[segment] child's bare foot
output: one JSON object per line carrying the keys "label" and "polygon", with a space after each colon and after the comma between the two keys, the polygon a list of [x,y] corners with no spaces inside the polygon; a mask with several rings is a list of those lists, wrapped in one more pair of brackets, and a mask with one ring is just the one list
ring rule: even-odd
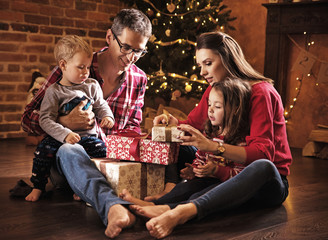
{"label": "child's bare foot", "polygon": [[105,235],[110,238],[114,238],[114,237],[118,236],[122,229],[132,226],[135,222],[136,218],[130,211],[121,205],[119,204],[118,204],[111,206],[108,212],[108,222],[107,227],[105,231]]}
{"label": "child's bare foot", "polygon": [[167,205],[162,205],[148,206],[130,205],[130,209],[134,211],[137,214],[144,217],[151,218],[157,217],[165,212],[170,210],[170,207]]}
{"label": "child's bare foot", "polygon": [[132,203],[137,205],[144,206],[153,206],[154,204],[154,203],[146,201],[136,198],[131,195],[127,189],[123,189],[121,193],[119,195],[120,198],[124,200]]}
{"label": "child's bare foot", "polygon": [[78,195],[74,193],[73,195],[73,199],[76,201],[81,201],[81,199]]}
{"label": "child's bare foot", "polygon": [[177,184],[173,183],[168,182],[168,183],[165,184],[165,186],[164,190],[160,193],[156,195],[150,196],[145,197],[144,200],[149,202],[155,200],[159,199],[160,198],[171,191],[175,186]]}
{"label": "child's bare foot", "polygon": [[197,210],[196,206],[192,203],[188,203],[188,204],[179,205],[174,209],[167,211],[161,215],[157,217],[150,219],[146,224],[146,226],[151,236],[156,237],[157,239],[166,237],[167,236],[172,233],[173,229],[178,225],[180,225],[184,223],[197,215]]}
{"label": "child's bare foot", "polygon": [[40,197],[42,193],[43,192],[39,189],[37,189],[33,188],[32,192],[27,196],[26,196],[25,200],[27,201],[31,201],[33,202],[37,201]]}

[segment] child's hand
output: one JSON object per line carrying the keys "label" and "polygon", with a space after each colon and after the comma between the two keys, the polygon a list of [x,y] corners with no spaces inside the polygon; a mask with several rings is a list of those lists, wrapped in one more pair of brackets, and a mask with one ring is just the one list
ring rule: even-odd
{"label": "child's hand", "polygon": [[108,117],[104,117],[101,122],[100,125],[102,127],[110,129],[111,128],[114,126],[114,122],[112,118]]}
{"label": "child's hand", "polygon": [[80,141],[80,139],[81,139],[79,134],[72,132],[70,133],[66,136],[66,137],[64,141],[67,143],[74,144]]}
{"label": "child's hand", "polygon": [[217,163],[214,161],[210,161],[210,160],[204,165],[200,165],[193,169],[193,171],[196,177],[213,177],[215,172],[216,172],[217,167]]}
{"label": "child's hand", "polygon": [[182,169],[180,172],[180,177],[184,179],[189,180],[193,179],[195,176],[195,174],[194,174],[192,165],[188,163],[185,164],[186,168]]}

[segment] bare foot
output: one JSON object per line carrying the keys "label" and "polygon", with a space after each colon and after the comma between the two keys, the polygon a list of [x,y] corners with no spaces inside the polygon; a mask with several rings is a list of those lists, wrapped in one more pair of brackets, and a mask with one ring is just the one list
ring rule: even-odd
{"label": "bare foot", "polygon": [[165,212],[170,210],[170,207],[167,205],[162,205],[148,206],[130,205],[130,209],[134,211],[137,214],[141,216],[149,218],[153,218],[159,216]]}
{"label": "bare foot", "polygon": [[39,189],[37,189],[33,188],[32,192],[27,196],[26,196],[25,200],[28,201],[34,202],[38,200],[40,197],[42,193],[43,192]]}
{"label": "bare foot", "polygon": [[119,234],[122,230],[123,229],[131,226],[135,223],[136,219],[136,217],[126,208],[119,204],[118,204],[111,206],[108,212],[108,222],[107,227],[105,231],[105,235],[110,238],[114,238],[119,235]]}
{"label": "bare foot", "polygon": [[173,229],[178,225],[184,224],[187,221],[191,219],[197,215],[197,210],[196,206],[192,203],[188,203],[188,204],[179,205],[174,209],[167,211],[161,215],[157,217],[150,219],[146,224],[146,226],[151,236],[152,236],[158,239],[163,238],[167,236],[172,233]]}
{"label": "bare foot", "polygon": [[156,195],[150,196],[145,197],[144,200],[149,202],[155,200],[156,200],[168,193],[174,188],[176,184],[175,183],[171,183],[169,182],[165,184],[165,186],[164,190],[160,193]]}
{"label": "bare foot", "polygon": [[76,201],[81,201],[81,199],[78,195],[74,193],[73,195],[73,199]]}
{"label": "bare foot", "polygon": [[127,189],[123,189],[121,193],[119,195],[120,198],[124,200],[132,203],[137,205],[144,206],[153,206],[154,204],[154,203],[146,201],[136,198],[131,195]]}

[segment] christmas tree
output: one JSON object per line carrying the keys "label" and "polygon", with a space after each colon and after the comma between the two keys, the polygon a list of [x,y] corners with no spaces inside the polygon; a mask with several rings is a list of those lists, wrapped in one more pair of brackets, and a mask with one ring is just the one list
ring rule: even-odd
{"label": "christmas tree", "polygon": [[200,79],[194,56],[195,52],[196,37],[203,32],[214,31],[225,31],[234,29],[229,23],[235,19],[235,17],[230,17],[231,10],[227,10],[227,6],[222,4],[222,0],[151,0],[120,0],[129,6],[137,8],[146,14],[150,18],[153,28],[153,34],[147,46],[148,53],[136,63],[136,64],[148,74],[148,84],[146,93],[147,97],[162,96],[168,104],[171,99],[182,96],[200,98],[207,86],[207,82]]}

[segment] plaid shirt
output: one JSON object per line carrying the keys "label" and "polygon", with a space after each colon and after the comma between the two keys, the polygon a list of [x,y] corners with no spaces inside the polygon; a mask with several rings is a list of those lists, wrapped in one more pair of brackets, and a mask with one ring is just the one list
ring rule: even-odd
{"label": "plaid shirt", "polygon": [[[119,88],[112,93],[106,100],[114,115],[115,123],[112,129],[101,129],[98,126],[98,132],[103,138],[105,134],[114,134],[123,129],[129,129],[141,133],[140,124],[142,120],[142,109],[144,102],[144,98],[147,82],[147,78],[145,73],[135,65],[132,65],[129,70],[123,73]],[[25,132],[34,133],[40,135],[44,134],[44,133],[39,124],[39,109],[46,90],[52,84],[59,81],[62,77],[62,72],[58,66],[53,69],[53,70],[45,82],[31,102],[26,106],[22,118],[21,124]],[[98,67],[97,53],[94,53],[91,67],[90,68],[90,78],[96,79],[103,88],[104,82],[99,74]],[[104,47],[101,51],[106,51],[108,47]]]}

